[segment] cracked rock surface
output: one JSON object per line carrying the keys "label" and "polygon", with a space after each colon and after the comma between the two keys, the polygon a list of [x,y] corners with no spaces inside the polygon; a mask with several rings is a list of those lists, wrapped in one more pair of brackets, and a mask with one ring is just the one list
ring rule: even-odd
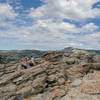
{"label": "cracked rock surface", "polygon": [[56,51],[52,51],[45,54],[39,58],[35,58],[35,65],[27,69],[22,69],[20,65],[15,63],[3,64],[0,65],[0,100],[100,100],[100,58],[95,57],[98,55],[94,55],[90,53],[83,51],[76,51],[72,53],[65,53]]}

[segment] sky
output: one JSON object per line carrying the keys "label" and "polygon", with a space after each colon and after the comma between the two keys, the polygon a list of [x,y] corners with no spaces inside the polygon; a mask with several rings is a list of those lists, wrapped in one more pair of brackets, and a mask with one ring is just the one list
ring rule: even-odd
{"label": "sky", "polygon": [[25,49],[29,49],[50,50],[55,50],[62,49],[67,47],[71,47],[85,49],[93,49],[100,50],[100,0],[0,0],[0,50],[4,50]]}

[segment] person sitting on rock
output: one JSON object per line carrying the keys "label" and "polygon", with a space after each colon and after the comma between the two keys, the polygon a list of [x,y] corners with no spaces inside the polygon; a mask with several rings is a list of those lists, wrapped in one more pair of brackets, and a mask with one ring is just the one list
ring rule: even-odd
{"label": "person sitting on rock", "polygon": [[21,67],[25,69],[27,69],[29,65],[29,61],[27,57],[26,56],[22,62]]}
{"label": "person sitting on rock", "polygon": [[33,66],[34,65],[32,61],[30,61],[29,64],[29,66]]}
{"label": "person sitting on rock", "polygon": [[34,58],[31,58],[29,65],[32,66],[34,66],[35,65]]}

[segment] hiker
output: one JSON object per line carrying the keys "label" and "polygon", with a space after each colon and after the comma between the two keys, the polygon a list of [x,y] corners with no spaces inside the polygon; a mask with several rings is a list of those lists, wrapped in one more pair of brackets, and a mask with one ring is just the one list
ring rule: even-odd
{"label": "hiker", "polygon": [[26,56],[22,62],[21,66],[25,69],[27,69],[29,65],[29,60]]}
{"label": "hiker", "polygon": [[31,60],[29,64],[31,66],[35,65],[34,64],[34,58],[31,58]]}

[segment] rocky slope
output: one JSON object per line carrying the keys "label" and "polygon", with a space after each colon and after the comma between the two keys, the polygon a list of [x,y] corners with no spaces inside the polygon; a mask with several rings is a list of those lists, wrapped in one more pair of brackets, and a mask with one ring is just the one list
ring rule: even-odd
{"label": "rocky slope", "polygon": [[100,59],[97,55],[89,53],[85,51],[79,50],[77,50],[72,53],[57,52],[49,52],[45,54],[41,57],[39,58],[35,58],[35,65],[27,69],[22,69],[20,65],[21,64],[12,63],[1,65],[0,66],[0,100],[100,100]]}

